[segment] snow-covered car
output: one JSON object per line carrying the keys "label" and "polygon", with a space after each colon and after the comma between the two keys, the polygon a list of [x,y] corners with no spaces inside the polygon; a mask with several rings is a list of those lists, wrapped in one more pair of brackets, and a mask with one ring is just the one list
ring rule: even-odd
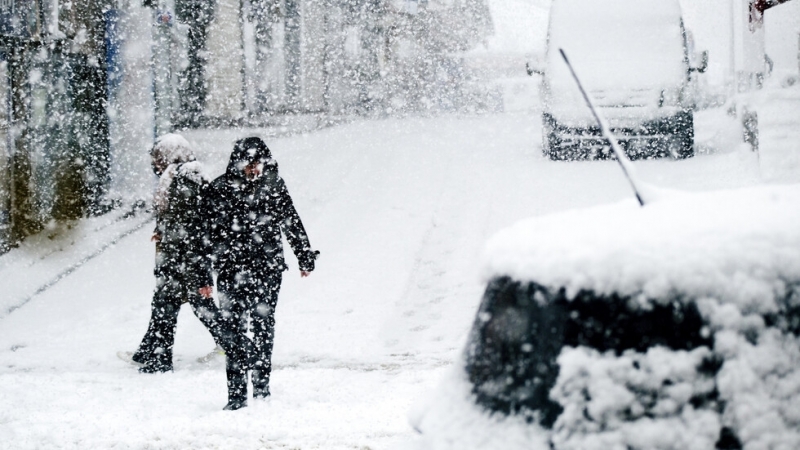
{"label": "snow-covered car", "polygon": [[487,287],[461,360],[431,396],[412,413],[412,424],[421,434],[421,449],[625,449],[800,449],[800,185],[761,187],[699,194],[669,193],[642,208],[634,201],[562,213],[523,221],[491,238],[486,248]]}
{"label": "snow-covered car", "polygon": [[608,146],[585,103],[558,50],[566,52],[590,95],[631,159],[667,156],[685,158],[693,155],[694,135],[693,115],[694,93],[691,71],[704,71],[707,63],[707,52],[702,63],[692,66],[689,61],[696,59],[690,53],[678,0],[555,0],[552,5],[548,32],[547,53],[542,71],[543,125],[543,152],[553,160],[606,158],[610,153]]}

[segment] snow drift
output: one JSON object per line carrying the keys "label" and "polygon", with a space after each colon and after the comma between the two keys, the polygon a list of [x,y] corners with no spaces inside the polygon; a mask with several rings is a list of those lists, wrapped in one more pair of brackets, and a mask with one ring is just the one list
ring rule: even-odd
{"label": "snow drift", "polygon": [[[474,448],[631,449],[798,448],[800,444],[800,227],[800,185],[763,187],[698,194],[672,193],[643,208],[630,201],[523,221],[491,238],[486,248],[485,275],[489,284],[462,362],[445,381],[443,387],[411,419],[430,448]],[[680,342],[659,339],[657,328],[676,331],[676,337],[696,335]],[[641,336],[630,331],[649,319]],[[546,405],[533,412],[530,405]]]}
{"label": "snow drift", "polygon": [[785,186],[724,191],[700,194],[671,194],[641,209],[633,200],[614,205],[564,213],[521,222],[493,237],[486,246],[486,277],[506,275],[520,281],[532,281],[555,288],[565,287],[570,297],[581,290],[592,290],[599,294],[616,294],[635,297],[644,304],[668,298],[677,290],[690,299],[714,298],[749,313],[776,313],[800,280],[800,186]]}

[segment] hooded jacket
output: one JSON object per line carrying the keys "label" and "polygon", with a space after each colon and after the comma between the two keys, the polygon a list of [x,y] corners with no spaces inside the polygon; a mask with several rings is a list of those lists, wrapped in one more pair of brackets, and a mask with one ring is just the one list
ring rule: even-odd
{"label": "hooded jacket", "polygon": [[[281,230],[285,234],[302,271],[312,271],[317,253],[311,249],[308,237],[283,180],[278,174],[278,167],[265,143],[260,138],[248,138],[237,141],[225,173],[212,182],[207,192],[204,210],[208,221],[207,232],[209,251],[214,270],[223,275],[234,275],[245,270],[262,274],[288,270],[284,257]],[[254,179],[246,179],[244,168],[252,162],[263,164],[262,175]]]}
{"label": "hooded jacket", "polygon": [[177,280],[191,289],[210,284],[203,256],[205,252],[203,240],[204,232],[204,222],[200,209],[203,196],[209,180],[204,174],[202,166],[196,161],[190,145],[183,137],[170,133],[160,138],[151,150],[151,157],[167,167],[160,174],[159,182],[154,201],[156,224],[155,232],[159,237],[155,274],[159,277],[167,277]]}

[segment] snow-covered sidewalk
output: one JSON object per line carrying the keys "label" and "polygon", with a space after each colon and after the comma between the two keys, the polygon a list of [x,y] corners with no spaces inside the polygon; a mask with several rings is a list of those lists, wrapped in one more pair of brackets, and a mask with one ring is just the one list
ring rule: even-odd
{"label": "snow-covered sidewalk", "polygon": [[38,234],[22,242],[19,247],[13,249],[0,257],[0,280],[5,280],[0,298],[0,319],[24,305],[36,296],[51,288],[58,282],[132,233],[147,225],[151,219],[151,215],[144,209],[144,205],[136,205],[131,207],[119,209],[100,217],[59,224],[53,224]]}
{"label": "snow-covered sidewalk", "polygon": [[[486,238],[518,220],[555,211],[612,202],[631,195],[614,161],[562,163],[542,159],[539,116],[526,114],[460,118],[400,119],[356,122],[303,135],[268,140],[314,246],[322,252],[316,272],[302,280],[291,256],[278,305],[272,398],[234,413],[221,411],[226,398],[223,361],[201,364],[195,360],[213,348],[213,341],[187,307],[182,310],[177,331],[174,373],[144,376],[115,357],[117,350],[133,350],[146,330],[154,281],[152,274],[153,250],[147,223],[0,320],[0,448],[28,449],[57,448],[269,448],[334,449],[406,447],[415,438],[406,418],[409,408],[433,388],[459,355],[482,293],[481,256]],[[711,152],[686,161],[644,161],[637,165],[642,177],[656,185],[691,190],[707,190],[761,183],[754,156],[748,154]],[[210,130],[187,133],[214,176],[223,172],[234,139],[243,136],[243,131]],[[18,279],[2,278],[0,292],[14,290]],[[15,276],[47,278],[31,267]],[[780,181],[800,181],[800,173]]]}

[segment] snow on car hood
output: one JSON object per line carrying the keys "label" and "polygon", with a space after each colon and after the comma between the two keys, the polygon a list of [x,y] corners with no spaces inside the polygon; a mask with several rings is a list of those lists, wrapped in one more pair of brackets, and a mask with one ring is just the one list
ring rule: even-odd
{"label": "snow on car hood", "polygon": [[509,276],[520,281],[533,281],[554,289],[565,288],[569,298],[582,290],[592,290],[599,294],[615,293],[633,297],[644,303],[675,298],[676,293],[690,300],[708,297],[735,304],[739,309],[759,314],[773,313],[779,310],[778,299],[785,298],[800,285],[800,185],[763,187],[695,194],[672,193],[642,208],[634,200],[588,209],[571,211],[523,221],[495,235],[485,248],[485,273],[486,277]]}
{"label": "snow on car hood", "polygon": [[[569,297],[584,289],[600,295],[614,293],[634,298],[643,306],[659,301],[695,301],[714,344],[684,351],[655,346],[643,353],[629,350],[619,354],[583,347],[563,347],[558,358],[559,376],[549,396],[564,409],[546,438],[538,424],[521,424],[518,415],[501,420],[485,412],[483,422],[465,413],[443,413],[458,410],[469,394],[454,395],[451,388],[441,389],[427,415],[418,421],[432,448],[553,448],[559,450],[599,450],[611,448],[704,449],[717,447],[728,436],[743,448],[800,448],[800,344],[797,314],[800,304],[800,185],[763,187],[695,194],[665,193],[642,209],[634,200],[523,221],[495,235],[486,246],[486,277],[509,276],[521,282],[533,281],[555,290],[564,287]],[[462,380],[454,375],[445,382],[450,386],[459,386]],[[480,444],[461,445],[460,435]],[[513,442],[499,436],[516,436]],[[695,399],[712,399],[694,404]]]}

